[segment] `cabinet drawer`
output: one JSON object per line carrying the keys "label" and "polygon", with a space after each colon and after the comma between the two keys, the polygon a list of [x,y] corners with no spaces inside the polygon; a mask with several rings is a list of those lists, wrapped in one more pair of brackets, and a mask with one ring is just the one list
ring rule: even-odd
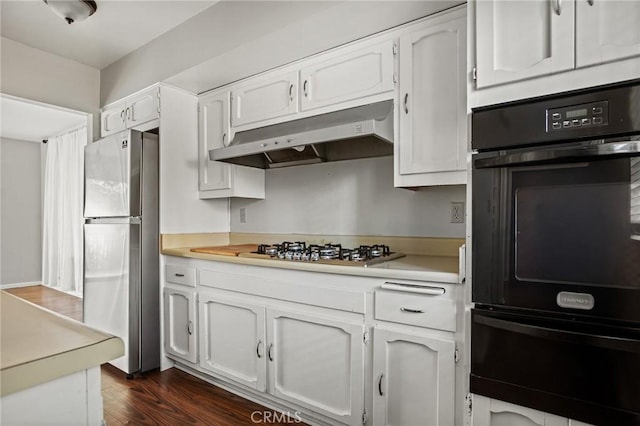
{"label": "cabinet drawer", "polygon": [[380,320],[406,324],[437,329],[454,332],[456,331],[456,306],[454,301],[445,297],[444,295],[422,295],[391,291],[381,290],[375,292],[375,319]]}
{"label": "cabinet drawer", "polygon": [[165,265],[165,278],[167,282],[184,285],[192,287],[196,287],[196,279],[195,268],[175,265]]}

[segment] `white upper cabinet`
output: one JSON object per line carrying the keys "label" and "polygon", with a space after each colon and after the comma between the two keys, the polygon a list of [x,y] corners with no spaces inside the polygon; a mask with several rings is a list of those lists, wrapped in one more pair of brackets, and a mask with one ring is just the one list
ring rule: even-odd
{"label": "white upper cabinet", "polygon": [[574,0],[526,0],[516,1],[494,0],[476,1],[476,48],[477,84],[478,88],[549,74],[574,68]]}
{"label": "white upper cabinet", "polygon": [[301,90],[301,110],[305,111],[337,104],[394,90],[394,59],[395,43],[392,39],[381,43],[363,48],[359,46],[355,49],[343,49],[322,55],[322,60],[302,67],[300,72]]}
{"label": "white upper cabinet", "polygon": [[265,194],[264,170],[213,161],[209,160],[209,150],[223,147],[228,145],[231,138],[230,119],[230,92],[227,88],[202,95],[199,98],[199,129],[198,144],[199,154],[198,158],[199,164],[199,195],[200,199],[233,197],[254,198],[263,199]]}
{"label": "white upper cabinet", "polygon": [[231,88],[232,104],[231,126],[237,127],[281,117],[296,113],[298,109],[298,71],[292,71],[282,72],[278,71],[251,78],[240,84]]}
{"label": "white upper cabinet", "polygon": [[110,106],[103,108],[101,112],[101,136],[104,137],[108,136],[126,129],[126,103],[122,101],[110,105]]}
{"label": "white upper cabinet", "polygon": [[625,0],[577,0],[576,7],[576,63],[578,67],[613,61],[635,56],[640,56],[640,2]]}
{"label": "white upper cabinet", "polygon": [[209,160],[209,150],[219,148],[228,145],[230,126],[229,109],[230,93],[227,89],[219,92],[215,92],[201,96],[199,102],[199,190],[204,191],[218,189],[226,189],[230,188],[231,165]]}
{"label": "white upper cabinet", "polygon": [[398,104],[399,114],[399,136],[395,148],[395,187],[457,184],[466,184],[466,150],[467,136],[465,71],[466,67],[466,14],[463,9],[425,21],[400,39],[400,88]]}
{"label": "white upper cabinet", "polygon": [[160,86],[154,85],[149,88],[134,94],[118,102],[108,105],[101,109],[101,136],[104,137],[129,128],[133,128],[149,121],[159,118],[160,114]]}

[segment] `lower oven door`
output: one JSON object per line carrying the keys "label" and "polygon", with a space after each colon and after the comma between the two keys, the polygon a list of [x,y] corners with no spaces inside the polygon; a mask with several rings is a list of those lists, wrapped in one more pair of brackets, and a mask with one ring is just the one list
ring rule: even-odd
{"label": "lower oven door", "polygon": [[565,313],[585,317],[615,319],[640,322],[640,194],[640,135],[621,142],[601,143],[586,142],[559,147],[516,150],[512,153],[475,154],[473,174],[473,301],[477,303]]}
{"label": "lower oven door", "polygon": [[607,425],[640,425],[640,327],[617,327],[479,309],[472,309],[471,392],[533,408],[589,423]]}

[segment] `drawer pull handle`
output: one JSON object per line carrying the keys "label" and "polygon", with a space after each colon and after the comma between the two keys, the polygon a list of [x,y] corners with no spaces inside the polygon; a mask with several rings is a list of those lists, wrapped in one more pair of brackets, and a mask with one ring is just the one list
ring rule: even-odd
{"label": "drawer pull handle", "polygon": [[185,275],[181,273],[175,273],[174,275],[177,277],[184,277]]}
{"label": "drawer pull handle", "polygon": [[257,344],[256,351],[257,356],[259,359],[262,358],[262,354],[260,352],[260,347],[262,346],[262,342],[260,339]]}
{"label": "drawer pull handle", "polygon": [[378,382],[378,388],[379,394],[380,396],[384,396],[384,394],[382,388],[382,383],[384,374],[380,374]]}
{"label": "drawer pull handle", "polygon": [[436,296],[445,294],[445,289],[441,287],[423,286],[417,285],[405,284],[390,282],[386,282],[380,286],[384,289],[406,292],[415,293],[421,294],[432,295]]}
{"label": "drawer pull handle", "polygon": [[399,309],[403,312],[412,313],[424,313],[424,311],[420,309],[406,308],[408,307],[402,307]]}

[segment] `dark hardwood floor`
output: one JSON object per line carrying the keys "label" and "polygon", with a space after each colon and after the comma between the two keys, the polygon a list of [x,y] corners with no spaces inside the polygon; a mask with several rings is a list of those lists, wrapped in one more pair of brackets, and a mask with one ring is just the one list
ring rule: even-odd
{"label": "dark hardwood floor", "polygon": [[[227,426],[261,424],[276,425],[299,424],[293,414],[289,420],[258,404],[249,401],[174,368],[161,372],[157,370],[140,375],[131,380],[127,380],[124,373],[109,364],[103,364],[102,369],[102,383],[104,410],[104,417],[108,426],[133,425],[196,425]],[[7,290],[8,292],[53,311],[77,320],[82,319],[82,299],[42,286],[32,286]]]}

